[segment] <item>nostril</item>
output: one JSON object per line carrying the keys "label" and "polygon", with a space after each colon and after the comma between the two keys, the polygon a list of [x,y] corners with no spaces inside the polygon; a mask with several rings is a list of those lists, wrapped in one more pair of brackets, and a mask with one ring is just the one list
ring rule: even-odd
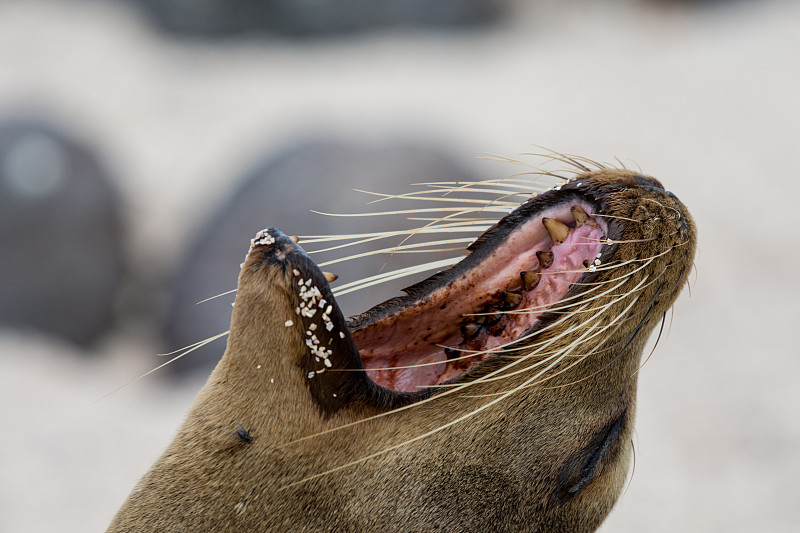
{"label": "nostril", "polygon": [[638,184],[644,187],[649,189],[653,189],[663,191],[664,189],[660,182],[652,178],[648,178],[640,176],[636,176],[634,179]]}

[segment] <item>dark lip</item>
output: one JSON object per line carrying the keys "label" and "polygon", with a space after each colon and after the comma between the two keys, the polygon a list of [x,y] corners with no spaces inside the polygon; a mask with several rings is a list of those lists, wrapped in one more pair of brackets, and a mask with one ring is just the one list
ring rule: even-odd
{"label": "dark lip", "polygon": [[[298,291],[296,280],[311,280],[311,285],[318,288],[327,305],[331,305],[330,321],[334,325],[331,331],[319,327],[318,320],[296,313],[293,326],[307,332],[313,323],[321,337],[321,342],[336,352],[335,368],[349,371],[330,371],[320,374],[320,379],[306,379],[309,391],[323,415],[329,416],[352,403],[362,403],[383,409],[393,409],[410,403],[411,399],[401,394],[379,386],[370,380],[367,375],[345,319],[322,272],[301,246],[293,241],[277,228],[271,227],[259,232],[269,234],[274,241],[267,244],[256,244],[248,255],[244,268],[253,268],[256,273],[268,265],[281,269],[285,275],[293,273],[292,284],[288,287],[290,291]],[[314,360],[314,356],[307,350],[305,356],[300,358],[299,369],[304,376],[321,369],[319,362]],[[345,336],[340,336],[337,332],[343,332]]]}

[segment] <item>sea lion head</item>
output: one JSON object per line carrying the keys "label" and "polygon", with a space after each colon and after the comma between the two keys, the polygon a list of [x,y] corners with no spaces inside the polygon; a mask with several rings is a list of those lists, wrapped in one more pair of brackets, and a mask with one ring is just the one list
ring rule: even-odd
{"label": "sea lion head", "polygon": [[255,237],[241,270],[227,350],[197,400],[177,438],[137,486],[109,530],[195,530],[432,531],[594,531],[602,522],[621,492],[631,458],[637,375],[645,342],[683,288],[693,260],[697,231],[683,204],[657,180],[632,171],[606,169],[584,173],[530,199],[486,230],[468,249],[468,255],[457,264],[407,289],[405,293],[348,320],[342,315],[324,275],[295,240],[270,227]]}

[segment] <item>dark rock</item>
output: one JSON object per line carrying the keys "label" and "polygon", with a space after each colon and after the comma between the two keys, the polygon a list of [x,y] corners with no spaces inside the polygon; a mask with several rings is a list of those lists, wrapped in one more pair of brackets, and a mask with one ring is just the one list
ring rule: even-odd
{"label": "dark rock", "polygon": [[115,299],[123,274],[123,240],[119,201],[98,161],[86,146],[52,127],[29,121],[6,122],[0,125],[0,247],[3,251],[0,263],[0,323],[14,327],[33,327],[62,337],[83,346],[91,344],[107,331],[112,322]]}
{"label": "dark rock", "polygon": [[500,0],[238,0],[137,0],[151,20],[164,31],[175,34],[201,37],[222,36],[259,33],[298,37],[315,37],[389,28],[411,27],[451,28],[480,26],[495,22],[503,12],[507,2]]}
{"label": "dark rock", "polygon": [[[364,204],[376,198],[352,190],[358,188],[381,192],[402,193],[411,191],[408,183],[460,179],[473,175],[441,153],[420,145],[368,146],[347,145],[334,142],[312,142],[289,150],[266,162],[256,165],[233,196],[211,218],[186,256],[174,284],[176,290],[164,330],[166,348],[171,351],[228,330],[234,294],[228,295],[197,305],[199,301],[235,288],[240,265],[255,234],[266,226],[276,226],[289,235],[309,235],[368,232],[397,229],[400,222],[384,217],[332,217],[311,213],[310,209],[339,213],[356,213],[379,210],[381,205],[370,207]],[[391,285],[381,286],[343,296],[338,301],[347,315],[360,312],[384,299],[398,294],[399,289],[410,284],[414,280],[402,279]],[[333,287],[380,272],[387,259],[385,255],[322,267],[340,276]],[[224,341],[220,340],[194,352],[166,367],[174,372],[185,372],[192,368],[207,372],[213,368],[224,350]],[[365,245],[350,251],[313,256],[316,262],[353,253],[399,244],[400,238]],[[419,263],[420,257],[415,254],[399,254],[392,257],[385,270],[392,270]],[[321,249],[324,245],[304,243],[299,244],[307,250]],[[393,208],[412,208],[412,202],[394,203]],[[404,225],[419,226],[420,222],[409,223],[403,216]]]}

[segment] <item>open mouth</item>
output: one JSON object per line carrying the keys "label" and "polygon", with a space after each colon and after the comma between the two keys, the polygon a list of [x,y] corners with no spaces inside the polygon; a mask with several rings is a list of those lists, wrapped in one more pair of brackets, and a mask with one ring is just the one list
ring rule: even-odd
{"label": "open mouth", "polygon": [[[564,373],[580,361],[594,365],[590,378],[619,360],[634,371],[647,333],[673,301],[685,281],[686,263],[693,259],[694,225],[682,205],[667,193],[658,181],[626,170],[583,174],[534,193],[518,193],[453,208],[397,211],[401,213],[445,212],[423,227],[407,231],[348,234],[330,239],[316,236],[302,237],[312,243],[348,239],[358,243],[380,238],[429,232],[435,238],[425,242],[439,251],[443,243],[471,242],[464,256],[459,244],[459,256],[422,263],[412,273],[448,267],[403,291],[407,294],[393,298],[346,320],[330,286],[331,275],[324,273],[297,242],[273,227],[258,233],[241,271],[238,298],[252,298],[235,307],[233,324],[253,322],[250,307],[260,306],[268,286],[250,282],[278,275],[271,284],[289,282],[275,294],[289,294],[290,316],[276,315],[275,301],[263,312],[299,336],[308,350],[297,361],[311,396],[327,416],[354,405],[389,412],[435,396],[444,398],[468,385],[488,384],[470,389],[498,397],[487,405],[538,382],[544,374],[557,367],[552,376]],[[339,295],[405,274],[406,268],[363,279],[362,285],[341,284]],[[453,229],[473,235],[470,239],[438,236]],[[502,193],[500,180],[492,190],[483,182],[474,182],[488,194]],[[490,383],[520,375],[499,391]],[[404,241],[380,253],[417,247]],[[571,374],[563,378],[571,385],[585,376]],[[486,213],[504,213],[499,222]],[[275,349],[293,346],[288,339]],[[521,205],[510,196],[525,197]],[[447,192],[463,188],[447,185]]]}
{"label": "open mouth", "polygon": [[601,250],[609,232],[604,219],[592,216],[599,212],[596,205],[582,196],[567,194],[542,206],[542,202],[530,201],[501,220],[470,247],[471,254],[456,266],[408,289],[408,295],[388,301],[351,320],[349,326],[368,376],[377,384],[396,391],[413,392],[455,380],[483,361],[510,347],[535,328],[542,315],[570,293],[588,271],[594,271],[602,259]]}

